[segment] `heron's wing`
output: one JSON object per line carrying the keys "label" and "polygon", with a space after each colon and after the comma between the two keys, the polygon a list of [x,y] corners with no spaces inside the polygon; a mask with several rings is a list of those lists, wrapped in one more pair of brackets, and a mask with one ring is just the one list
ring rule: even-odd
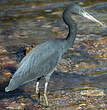
{"label": "heron's wing", "polygon": [[53,70],[58,62],[61,56],[58,50],[56,49],[53,48],[55,47],[50,47],[45,45],[43,46],[47,46],[42,48],[42,45],[41,48],[37,49],[39,48],[33,48],[35,49],[31,51],[30,54],[29,53],[21,63],[18,70],[21,71],[22,74],[18,74],[19,77],[19,75],[23,76],[26,76],[27,79],[24,80],[30,80],[31,77],[31,79],[33,78],[37,78],[43,76],[45,76],[52,71],[53,71]]}
{"label": "heron's wing", "polygon": [[32,50],[31,51],[31,52],[26,55],[28,56],[25,56],[25,57],[21,62],[19,66],[17,71],[15,73],[10,81],[8,88],[8,90],[13,90],[17,88],[18,86],[30,81],[39,77],[46,76],[46,75],[54,70],[56,65],[58,62],[61,56],[61,55],[58,50],[59,49],[56,49],[49,44],[51,43],[45,43],[41,45],[40,45]]}

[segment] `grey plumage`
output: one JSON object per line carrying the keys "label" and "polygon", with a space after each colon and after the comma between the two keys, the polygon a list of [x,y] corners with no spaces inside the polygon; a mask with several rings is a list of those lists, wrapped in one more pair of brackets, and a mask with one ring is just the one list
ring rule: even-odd
{"label": "grey plumage", "polygon": [[18,67],[18,69],[15,73],[10,81],[9,85],[10,86],[6,87],[5,91],[11,91],[15,89],[19,86],[26,83],[27,82],[32,81],[30,80],[35,80],[40,77],[46,77],[50,73],[54,70],[63,53],[63,52],[58,50],[63,50],[64,52],[63,48],[63,40],[61,40],[61,42],[57,44],[57,42],[59,42],[58,38],[53,40],[47,40],[49,41],[45,42],[44,43],[39,45],[35,48],[30,51],[23,59],[20,63]]}

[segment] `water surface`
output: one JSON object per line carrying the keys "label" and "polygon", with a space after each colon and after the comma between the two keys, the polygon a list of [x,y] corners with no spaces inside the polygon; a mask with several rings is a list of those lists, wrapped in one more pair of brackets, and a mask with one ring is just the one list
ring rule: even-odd
{"label": "water surface", "polygon": [[[32,99],[30,98],[37,99],[37,97],[34,92],[35,90],[35,82],[31,82],[27,84],[12,92],[6,93],[5,94],[4,89],[8,83],[9,79],[16,70],[16,68],[20,61],[23,56],[22,54],[24,47],[29,46],[33,44],[35,46],[49,39],[56,38],[62,38],[67,36],[68,31],[67,27],[64,23],[62,17],[62,13],[65,7],[72,2],[69,0],[64,1],[56,0],[53,1],[49,0],[23,0],[19,1],[15,0],[14,1],[8,0],[2,0],[0,3],[0,101],[0,109],[20,109],[24,110],[24,108],[29,109],[33,109],[35,103]],[[57,110],[86,109],[84,108],[91,109],[106,109],[106,105],[107,81],[107,28],[101,27],[94,23],[80,16],[73,16],[73,17],[78,25],[77,37],[73,46],[73,48],[71,48],[64,54],[62,59],[59,63],[54,73],[51,78],[48,88],[49,93],[48,94],[50,105],[48,109],[52,110]],[[75,2],[82,7],[88,12],[106,25],[107,19],[107,2],[104,0],[93,0],[95,1],[89,0],[90,1],[84,0],[79,0]],[[43,90],[44,84],[43,86],[44,80],[39,87]],[[89,90],[94,91],[93,95],[91,95]],[[29,96],[32,98],[27,97]]]}

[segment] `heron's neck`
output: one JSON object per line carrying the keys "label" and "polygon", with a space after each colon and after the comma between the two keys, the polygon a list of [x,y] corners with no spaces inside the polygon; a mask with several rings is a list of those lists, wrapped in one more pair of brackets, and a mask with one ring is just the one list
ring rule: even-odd
{"label": "heron's neck", "polygon": [[68,24],[69,32],[66,38],[66,40],[68,48],[72,46],[75,40],[77,31],[77,27],[75,22],[70,18],[70,20]]}
{"label": "heron's neck", "polygon": [[71,17],[71,13],[69,7],[68,8],[64,10],[63,17],[64,22],[68,25],[69,31],[68,35],[67,36],[64,41],[65,43],[64,42],[65,47],[63,48],[67,48],[66,49],[71,47],[73,45],[76,35],[77,31],[77,27],[75,22]]}

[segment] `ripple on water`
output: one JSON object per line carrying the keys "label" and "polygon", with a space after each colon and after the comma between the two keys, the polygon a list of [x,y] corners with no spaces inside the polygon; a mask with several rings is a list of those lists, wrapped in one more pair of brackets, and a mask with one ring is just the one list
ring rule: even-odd
{"label": "ripple on water", "polygon": [[[107,86],[106,82],[107,70],[107,42],[106,33],[107,31],[105,27],[100,27],[96,24],[87,20],[81,17],[77,16],[74,18],[78,25],[78,32],[76,40],[72,48],[69,49],[67,53],[66,52],[58,65],[55,72],[52,77],[48,87],[49,91],[48,96],[49,94],[49,101],[50,105],[48,109],[53,110],[71,110],[71,108],[75,110],[78,109],[106,109],[106,103],[105,105]],[[61,18],[63,9],[63,8],[72,1],[69,0],[65,2],[53,2],[41,0],[42,1],[33,0],[19,1],[15,0],[12,2],[8,2],[8,0],[2,0],[0,3],[0,62],[0,67],[2,64],[3,69],[0,74],[0,109],[22,109],[27,108],[32,109],[34,102],[29,98],[24,95],[31,95],[32,98],[38,98],[34,93],[35,89],[35,84],[36,83],[32,82],[21,87],[15,91],[8,93],[4,93],[4,89],[8,83],[9,79],[14,72],[17,64],[18,64],[16,55],[18,50],[21,50],[16,47],[24,47],[28,44],[38,44],[47,39],[52,38],[58,37],[58,38],[66,36],[68,31],[66,26]],[[82,6],[91,14],[99,20],[106,23],[107,19],[106,8],[106,2],[99,0],[91,2],[91,1],[84,0],[80,4],[79,0],[78,3]],[[44,85],[44,81],[39,87],[43,89]],[[22,50],[17,54],[22,54]]]}

